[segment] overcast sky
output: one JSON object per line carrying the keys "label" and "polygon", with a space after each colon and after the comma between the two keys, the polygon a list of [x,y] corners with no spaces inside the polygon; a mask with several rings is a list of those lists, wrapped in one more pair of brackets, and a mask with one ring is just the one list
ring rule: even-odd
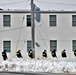
{"label": "overcast sky", "polygon": [[[39,7],[40,7],[41,10],[76,10],[76,0],[34,0],[34,3]],[[0,0],[0,8],[5,9],[30,9],[30,1],[32,0]]]}

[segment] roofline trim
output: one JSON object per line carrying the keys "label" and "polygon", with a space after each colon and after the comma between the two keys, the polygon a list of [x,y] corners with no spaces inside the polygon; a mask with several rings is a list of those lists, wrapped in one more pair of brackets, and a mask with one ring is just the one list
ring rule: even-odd
{"label": "roofline trim", "polygon": [[[0,13],[31,13],[31,11],[21,11],[17,10],[19,11],[11,10],[0,10]],[[40,11],[40,13],[76,13],[76,11]],[[39,11],[35,11],[35,13],[37,12]]]}

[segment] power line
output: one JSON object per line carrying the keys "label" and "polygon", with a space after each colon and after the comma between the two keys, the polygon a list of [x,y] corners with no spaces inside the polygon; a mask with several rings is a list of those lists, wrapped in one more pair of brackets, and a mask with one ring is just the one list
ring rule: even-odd
{"label": "power line", "polygon": [[48,47],[45,41],[44,40],[44,39],[38,29],[37,27],[37,30],[41,37],[46,47],[48,48]]}
{"label": "power line", "polygon": [[29,1],[30,0],[28,0],[25,7],[27,8],[29,6],[27,6]]}
{"label": "power line", "polygon": [[0,4],[0,6],[5,5],[17,4],[20,3],[28,2],[28,0],[27,1],[23,0],[25,1],[20,1],[8,3]]}
{"label": "power line", "polygon": [[49,3],[54,4],[66,5],[76,6],[76,4],[72,4],[62,3],[55,2],[45,1],[39,1],[39,0],[37,2],[43,3],[47,3],[51,4]]}
{"label": "power line", "polygon": [[[55,2],[45,1],[41,1],[37,0],[36,2],[43,3],[47,3],[51,4],[49,3],[53,4],[66,5],[70,5],[68,6],[72,5],[70,6],[76,6],[76,4],[72,4],[62,3]],[[30,0],[24,1],[26,0],[22,1],[14,2],[8,3],[0,4],[0,6],[7,5],[15,4],[27,2]]]}
{"label": "power line", "polygon": [[22,22],[22,23],[19,35],[17,43],[16,50],[17,50],[20,38],[22,30],[24,20],[24,16]]}
{"label": "power line", "polygon": [[3,32],[15,30],[21,29],[26,27],[24,26],[22,27],[14,28],[6,30],[1,30],[0,33]]}
{"label": "power line", "polygon": [[29,30],[26,36],[26,38],[23,43],[21,50],[22,50],[25,44],[26,40],[28,40],[29,32]]}

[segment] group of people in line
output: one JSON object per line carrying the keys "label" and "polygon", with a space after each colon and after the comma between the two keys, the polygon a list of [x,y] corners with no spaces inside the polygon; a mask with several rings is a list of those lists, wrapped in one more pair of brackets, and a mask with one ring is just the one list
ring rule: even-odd
{"label": "group of people in line", "polygon": [[[3,60],[4,60],[8,59],[7,54],[5,49],[2,53]],[[16,52],[16,56],[19,58],[23,58],[22,53],[21,55],[21,50],[19,50]],[[28,53],[28,56],[31,58],[33,58],[33,51],[31,49]]]}
{"label": "group of people in line", "polygon": [[[57,59],[56,50],[55,48],[52,52],[51,50],[52,57],[56,57]],[[65,48],[61,53],[62,58],[63,57],[67,57]],[[43,57],[47,58],[47,53],[45,49],[42,54]]]}
{"label": "group of people in line", "polygon": [[[6,52],[6,51],[5,49],[2,53],[3,60],[9,59],[8,58]],[[22,53],[21,55],[21,50],[19,50],[16,52],[16,56],[19,58],[23,58]],[[52,52],[51,50],[51,53],[52,57],[56,57],[57,59],[56,50],[55,48]],[[67,57],[65,48],[61,53],[62,58],[63,57]],[[45,49],[42,53],[42,56],[45,58],[47,58],[47,51]],[[28,52],[28,56],[31,58],[33,58],[33,51],[31,50],[29,51]],[[76,50],[74,50],[74,54],[76,57]]]}
{"label": "group of people in line", "polygon": [[[3,60],[9,59],[8,58],[6,52],[6,51],[5,49],[2,53]],[[23,56],[21,54],[21,50],[19,50],[16,52],[16,56],[19,58],[23,58]]]}

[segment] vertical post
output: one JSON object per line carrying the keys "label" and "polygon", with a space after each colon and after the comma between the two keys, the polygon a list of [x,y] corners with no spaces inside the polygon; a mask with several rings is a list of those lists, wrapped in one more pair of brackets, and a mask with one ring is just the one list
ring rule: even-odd
{"label": "vertical post", "polygon": [[32,42],[32,48],[33,54],[33,58],[35,58],[35,31],[34,18],[34,11],[33,4],[33,0],[31,0],[31,30]]}

